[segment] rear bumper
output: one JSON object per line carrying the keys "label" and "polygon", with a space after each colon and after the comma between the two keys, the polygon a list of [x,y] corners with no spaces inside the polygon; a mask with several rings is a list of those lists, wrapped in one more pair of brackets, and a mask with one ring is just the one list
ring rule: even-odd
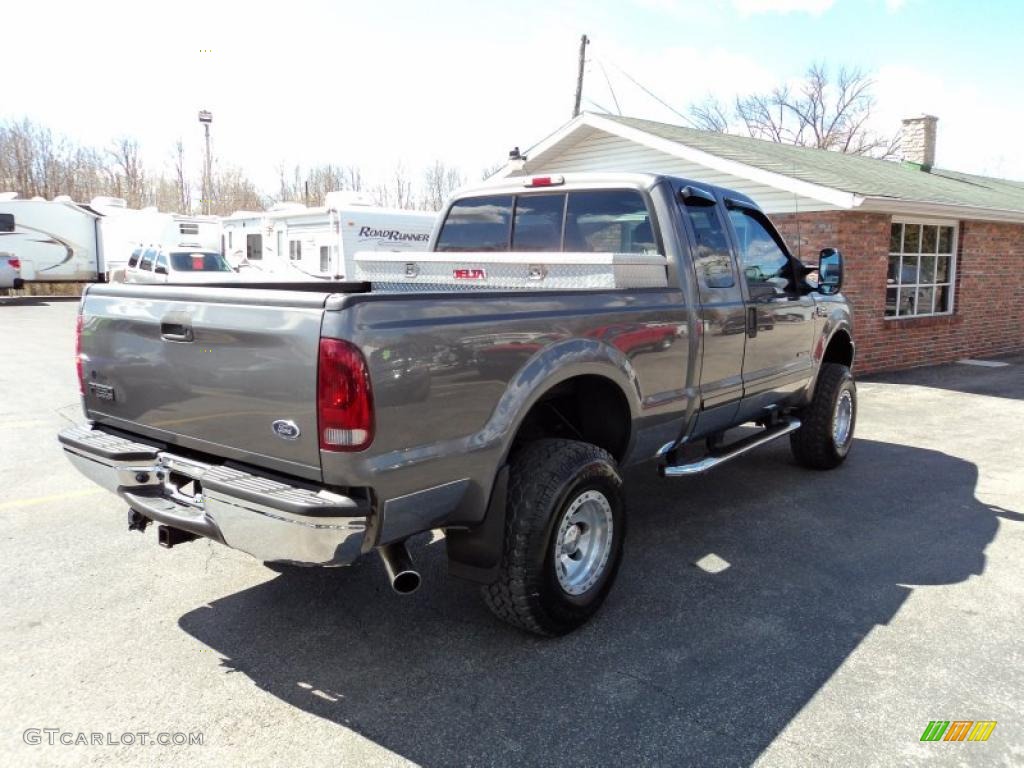
{"label": "rear bumper", "polygon": [[[150,520],[218,541],[264,561],[329,566],[350,564],[361,554],[369,511],[366,502],[322,490],[318,492],[221,465],[204,463],[91,427],[79,426],[63,430],[58,437],[68,458],[85,476],[122,497],[129,506]],[[187,496],[188,480],[197,481],[201,492]]]}

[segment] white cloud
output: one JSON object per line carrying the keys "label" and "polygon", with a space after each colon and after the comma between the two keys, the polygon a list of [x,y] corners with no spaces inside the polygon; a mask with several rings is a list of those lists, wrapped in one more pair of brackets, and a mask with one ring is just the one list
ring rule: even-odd
{"label": "white cloud", "polygon": [[885,4],[887,11],[891,13],[895,13],[902,9],[906,5],[906,0],[885,0]]}
{"label": "white cloud", "polygon": [[834,0],[732,0],[735,7],[742,15],[752,15],[768,13],[786,14],[796,12],[801,12],[813,15],[820,15],[830,9],[834,4]]}

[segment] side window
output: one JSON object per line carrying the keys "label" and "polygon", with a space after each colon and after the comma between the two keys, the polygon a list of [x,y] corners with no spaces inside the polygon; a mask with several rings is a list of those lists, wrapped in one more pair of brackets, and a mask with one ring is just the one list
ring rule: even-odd
{"label": "side window", "polygon": [[257,233],[246,235],[246,256],[248,260],[262,260],[262,236]]}
{"label": "side window", "polygon": [[729,217],[737,236],[741,258],[741,264],[752,299],[764,298],[785,293],[795,288],[790,259],[773,235],[760,220],[759,216],[753,211],[734,208],[729,211]]}
{"label": "side window", "polygon": [[163,268],[164,272],[166,273],[168,266],[168,260],[166,254],[161,252],[157,256],[155,264],[155,269]]}
{"label": "side window", "polygon": [[141,249],[135,249],[131,254],[128,264],[128,266],[133,268],[137,266],[141,253]]}
{"label": "side window", "polygon": [[448,214],[440,234],[436,248],[437,251],[507,251],[509,247],[513,202],[513,195],[497,195],[462,199],[454,204]]}
{"label": "side window", "polygon": [[702,295],[708,290],[728,288],[733,288],[735,284],[730,248],[724,224],[719,213],[718,206],[704,201],[696,200],[686,202],[683,207],[694,231],[696,246],[693,259]]}
{"label": "side window", "polygon": [[655,253],[660,253],[653,230],[650,216],[643,198],[639,192],[632,190],[595,190],[569,193],[565,221],[564,250],[568,252]]}
{"label": "side window", "polygon": [[142,255],[140,264],[139,265],[139,269],[147,271],[152,270],[154,255],[154,250],[146,250]]}
{"label": "side window", "polygon": [[300,240],[289,240],[289,259],[293,261],[301,260],[302,252],[301,248],[302,244]]}
{"label": "side window", "polygon": [[527,251],[556,252],[562,249],[562,232],[566,195],[562,194],[519,195],[516,200],[512,242],[512,251]]}

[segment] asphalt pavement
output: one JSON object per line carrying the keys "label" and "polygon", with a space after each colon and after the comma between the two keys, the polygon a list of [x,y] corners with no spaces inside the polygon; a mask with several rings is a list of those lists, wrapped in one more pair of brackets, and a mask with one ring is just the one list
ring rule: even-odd
{"label": "asphalt pavement", "polygon": [[[74,303],[40,300],[0,300],[0,765],[431,766],[482,765],[1023,765],[1024,744],[1024,356],[1004,358],[1002,368],[954,364],[860,381],[857,439],[847,462],[835,472],[811,472],[797,466],[780,441],[694,480],[661,480],[650,465],[627,470],[629,532],[618,582],[597,619],[569,637],[543,641],[494,621],[470,584],[445,576],[443,541],[422,539],[413,547],[425,584],[413,597],[392,594],[375,559],[337,570],[272,570],[247,556],[204,540],[162,551],[150,532],[128,533],[123,503],[75,473],[54,438],[60,427],[81,419],[73,362]],[[997,721],[987,742],[920,742],[931,720]],[[152,744],[163,733],[171,741],[200,735],[202,744]]]}

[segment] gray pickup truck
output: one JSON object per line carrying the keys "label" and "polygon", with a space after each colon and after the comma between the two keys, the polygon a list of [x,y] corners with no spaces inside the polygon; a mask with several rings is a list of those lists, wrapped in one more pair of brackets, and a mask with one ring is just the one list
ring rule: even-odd
{"label": "gray pickup truck", "polygon": [[412,592],[421,582],[404,543],[413,535],[443,529],[450,574],[480,582],[485,601],[498,617],[532,632],[552,636],[573,630],[595,613],[611,587],[622,556],[626,520],[619,468],[646,461],[668,478],[699,474],[766,442],[788,435],[798,462],[822,470],[839,466],[851,446],[856,415],[851,314],[841,294],[842,256],[826,248],[813,268],[796,260],[766,216],[743,194],[676,177],[644,174],[583,174],[508,180],[459,193],[439,218],[428,251],[365,264],[374,282],[139,286],[119,284],[89,286],[81,302],[76,360],[87,424],[64,430],[58,437],[74,466],[128,503],[128,528],[140,531],[157,522],[159,544],[168,547],[204,536],[270,563],[338,567],[376,549],[397,592]]}

